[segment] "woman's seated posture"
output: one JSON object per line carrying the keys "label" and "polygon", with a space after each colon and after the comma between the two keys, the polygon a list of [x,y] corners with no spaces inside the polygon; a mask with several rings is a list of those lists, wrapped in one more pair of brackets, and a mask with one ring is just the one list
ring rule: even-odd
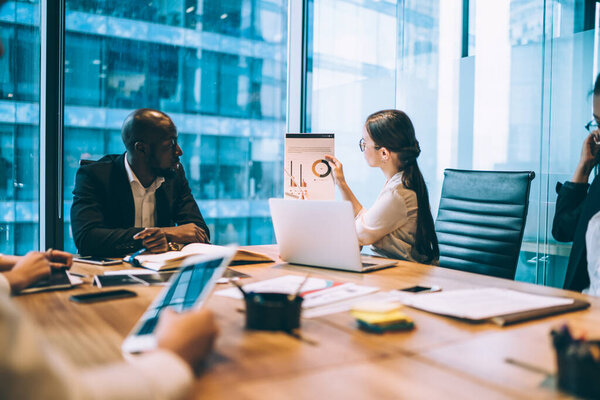
{"label": "woman's seated posture", "polygon": [[371,245],[372,250],[383,256],[425,263],[436,263],[439,258],[439,250],[429,203],[429,198],[426,185],[417,163],[420,149],[411,120],[404,112],[396,110],[384,110],[372,114],[367,118],[359,145],[369,166],[381,168],[387,180],[376,201],[370,209],[364,209],[345,181],[342,165],[335,157],[329,155],[325,156],[333,165],[334,177],[343,197],[353,204],[358,237],[361,245]]}

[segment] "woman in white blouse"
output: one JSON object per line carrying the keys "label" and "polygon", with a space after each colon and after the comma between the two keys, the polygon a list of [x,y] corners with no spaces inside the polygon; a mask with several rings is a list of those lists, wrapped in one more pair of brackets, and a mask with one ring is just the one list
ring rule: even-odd
{"label": "woman in white blouse", "polygon": [[417,163],[420,149],[411,120],[404,112],[396,110],[382,110],[371,115],[367,118],[359,145],[369,166],[381,168],[387,180],[377,199],[371,208],[367,210],[360,203],[346,183],[341,162],[331,155],[324,156],[333,164],[334,177],[344,199],[352,203],[354,211],[356,228],[360,245],[370,245],[373,251],[387,257],[434,264],[439,260],[439,249],[430,208],[427,188]]}

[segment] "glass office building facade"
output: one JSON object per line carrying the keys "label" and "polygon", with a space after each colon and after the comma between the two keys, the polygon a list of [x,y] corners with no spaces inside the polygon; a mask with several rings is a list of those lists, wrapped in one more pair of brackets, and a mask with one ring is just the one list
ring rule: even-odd
{"label": "glass office building facade", "polygon": [[0,58],[0,253],[16,253],[21,254],[38,247],[39,223],[39,145],[40,141],[39,126],[40,62],[39,5],[35,0],[27,3],[13,2],[6,3],[0,10],[0,36],[3,42],[5,51],[4,57]]}
{"label": "glass office building facade", "polygon": [[[67,0],[65,50],[64,210],[65,216],[64,239],[66,250],[75,251],[70,229],[69,218],[75,174],[81,159],[97,159],[105,155],[125,152],[120,136],[120,124],[131,110],[147,107],[162,110],[172,117],[179,130],[179,141],[184,153],[182,160],[192,191],[209,226],[214,243],[262,244],[274,241],[266,199],[282,194],[283,134],[285,130],[287,2],[282,0],[229,0],[221,1],[191,0],[159,1]],[[0,72],[0,121],[3,149],[2,160],[3,180],[0,219],[6,237],[0,251],[20,253],[35,246],[37,239],[37,138],[39,83],[39,35],[39,4],[31,1],[9,3],[1,10],[0,33],[10,49],[3,63],[10,63],[10,74]]]}

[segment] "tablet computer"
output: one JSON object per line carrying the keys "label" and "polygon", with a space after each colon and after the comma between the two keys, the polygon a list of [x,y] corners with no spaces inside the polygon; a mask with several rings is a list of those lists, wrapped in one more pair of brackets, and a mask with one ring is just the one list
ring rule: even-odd
{"label": "tablet computer", "polygon": [[151,350],[156,347],[156,341],[154,333],[162,311],[167,308],[180,312],[200,307],[208,296],[218,280],[235,254],[235,248],[224,247],[218,254],[191,256],[184,260],[179,271],[172,276],[167,285],[156,298],[137,323],[122,345],[123,353],[138,353]]}

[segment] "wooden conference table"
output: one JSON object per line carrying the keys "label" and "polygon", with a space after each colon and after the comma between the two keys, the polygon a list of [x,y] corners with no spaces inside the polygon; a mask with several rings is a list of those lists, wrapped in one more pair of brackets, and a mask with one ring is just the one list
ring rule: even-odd
{"label": "wooden conference table", "polygon": [[[577,332],[585,332],[588,337],[600,337],[600,299],[562,290],[407,262],[398,262],[398,267],[362,274],[288,265],[283,263],[242,266],[233,268],[252,276],[243,283],[291,274],[315,276],[379,287],[388,290],[419,284],[440,286],[445,290],[489,286],[511,288],[532,293],[578,297],[593,303],[589,309],[501,328],[492,324],[472,324],[407,308],[405,312],[414,319],[417,328],[413,331],[376,335],[357,330],[353,318],[346,312],[302,320],[302,339],[279,333],[245,331],[242,301],[212,295],[206,305],[216,313],[221,332],[214,351],[196,381],[192,398],[283,399],[345,398],[353,399],[422,398],[570,398],[554,387],[554,356],[549,337],[551,328],[566,322]],[[15,297],[16,301],[31,314],[49,341],[76,365],[91,366],[122,359],[120,348],[121,342],[162,287],[128,286],[138,293],[138,297],[91,304],[77,304],[68,300],[69,295],[99,290],[87,284],[74,290],[49,292]],[[72,271],[92,274],[125,266],[99,267],[75,263]],[[252,246],[252,250],[263,252],[277,259],[277,248],[273,246]],[[218,284],[216,291],[228,286]]]}

